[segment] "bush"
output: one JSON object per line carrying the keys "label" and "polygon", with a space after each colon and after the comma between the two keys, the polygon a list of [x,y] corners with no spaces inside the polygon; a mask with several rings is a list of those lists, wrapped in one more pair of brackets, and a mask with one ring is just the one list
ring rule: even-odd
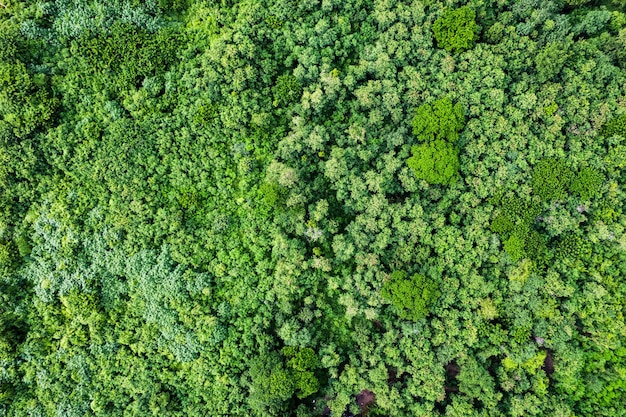
{"label": "bush", "polygon": [[490,225],[490,230],[495,233],[502,235],[507,235],[514,228],[515,224],[515,219],[505,213],[501,212],[493,219]]}
{"label": "bush", "polygon": [[194,123],[201,125],[206,125],[219,116],[219,106],[215,104],[206,104],[199,106],[197,111],[194,117]]}
{"label": "bush", "polygon": [[418,108],[415,116],[412,122],[413,130],[413,134],[417,136],[420,141],[431,141],[437,139],[446,140],[452,143],[456,142],[459,136],[459,132],[464,128],[464,117],[463,110],[459,102],[454,105],[448,97],[437,100],[431,104],[424,104]]}
{"label": "bush", "polygon": [[51,97],[48,87],[49,78],[42,74],[31,74],[24,63],[19,61],[12,63],[0,63],[0,120],[6,121],[12,128],[15,135],[22,138],[50,122],[59,104],[58,99]]}
{"label": "bush", "polygon": [[275,30],[279,29],[283,26],[283,22],[280,18],[275,15],[268,15],[265,20],[265,22],[270,29],[274,29]]}
{"label": "bush", "polygon": [[76,41],[71,48],[72,54],[83,58],[85,67],[103,74],[113,74],[118,88],[122,90],[138,85],[146,77],[163,73],[170,64],[176,61],[176,55],[180,41],[178,34],[174,31],[169,29],[162,29],[154,33],[149,32],[131,24],[117,23],[111,28],[110,34],[104,34],[94,37],[84,36]]}
{"label": "bush", "polygon": [[13,247],[12,242],[6,243],[0,243],[0,269],[11,268],[15,261],[16,260],[15,251]]}
{"label": "bush", "polygon": [[297,371],[305,371],[318,368],[318,358],[313,350],[309,348],[305,348],[299,349],[292,346],[288,346],[283,348],[282,352],[287,359],[288,357],[287,366]]}
{"label": "bush", "polygon": [[502,204],[502,212],[514,220],[513,220],[516,225],[522,225],[526,227],[530,226],[541,212],[541,208],[538,203],[514,196],[503,199]]}
{"label": "bush", "polygon": [[458,154],[458,149],[454,146],[442,140],[436,140],[425,144],[417,145],[412,148],[412,156],[407,160],[408,165],[413,171],[417,178],[423,179],[432,184],[441,184],[448,185],[457,180],[459,167]]}
{"label": "bush", "polygon": [[19,44],[18,40],[22,37],[20,37],[19,28],[16,26],[5,25],[3,21],[0,27],[0,62],[4,61],[9,62],[13,61],[18,54],[19,48]]}
{"label": "bush", "polygon": [[397,309],[400,317],[409,320],[419,320],[427,315],[432,304],[441,294],[436,283],[420,274],[415,274],[408,280],[404,271],[394,271],[388,281],[385,282],[381,291],[381,296],[392,303]]}
{"label": "bush", "polygon": [[433,29],[434,35],[438,46],[452,52],[462,52],[472,47],[477,38],[477,33],[478,27],[475,21],[476,16],[476,12],[467,6],[453,10],[446,10],[441,17],[434,22]]}
{"label": "bush", "polygon": [[547,243],[547,239],[540,233],[534,230],[532,230],[527,236],[525,242],[525,251],[527,256],[538,264],[544,266],[548,256]]}
{"label": "bush", "polygon": [[530,259],[544,266],[547,253],[547,239],[537,231],[533,227],[536,218],[541,212],[541,208],[539,202],[528,200],[514,196],[505,198],[502,200],[499,212],[492,221],[490,227],[491,231],[498,233],[500,237],[504,242],[504,249],[514,262],[525,257]]}
{"label": "bush", "polygon": [[158,0],[159,7],[162,11],[167,12],[178,12],[182,11],[188,7],[188,3],[187,0]]}

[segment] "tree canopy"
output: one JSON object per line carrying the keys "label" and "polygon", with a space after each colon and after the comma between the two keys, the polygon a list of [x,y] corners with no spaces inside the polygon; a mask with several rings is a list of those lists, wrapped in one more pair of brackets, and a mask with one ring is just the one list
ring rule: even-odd
{"label": "tree canopy", "polygon": [[0,0],[0,417],[210,416],[251,417],[576,416],[620,417],[626,413],[626,2],[573,0],[301,0]]}

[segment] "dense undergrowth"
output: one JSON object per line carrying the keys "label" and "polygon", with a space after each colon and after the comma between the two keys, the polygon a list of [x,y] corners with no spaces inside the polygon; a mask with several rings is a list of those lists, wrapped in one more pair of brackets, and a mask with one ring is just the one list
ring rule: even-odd
{"label": "dense undergrowth", "polygon": [[403,1],[399,0],[65,0],[37,1],[1,0],[0,9],[0,416],[133,416],[626,416],[626,189],[626,14],[624,1],[546,0]]}

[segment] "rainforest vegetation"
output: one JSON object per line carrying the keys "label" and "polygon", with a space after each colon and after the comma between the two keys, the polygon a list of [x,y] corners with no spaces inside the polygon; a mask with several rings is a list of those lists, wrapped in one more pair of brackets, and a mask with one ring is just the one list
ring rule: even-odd
{"label": "rainforest vegetation", "polygon": [[626,0],[0,0],[0,417],[184,416],[335,417],[491,416],[626,417]]}

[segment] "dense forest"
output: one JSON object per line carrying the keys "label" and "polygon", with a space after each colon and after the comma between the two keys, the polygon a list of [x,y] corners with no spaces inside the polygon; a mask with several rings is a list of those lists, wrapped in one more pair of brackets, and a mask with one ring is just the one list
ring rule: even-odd
{"label": "dense forest", "polygon": [[0,417],[165,416],[374,417],[453,416],[626,416],[626,0],[0,0]]}

